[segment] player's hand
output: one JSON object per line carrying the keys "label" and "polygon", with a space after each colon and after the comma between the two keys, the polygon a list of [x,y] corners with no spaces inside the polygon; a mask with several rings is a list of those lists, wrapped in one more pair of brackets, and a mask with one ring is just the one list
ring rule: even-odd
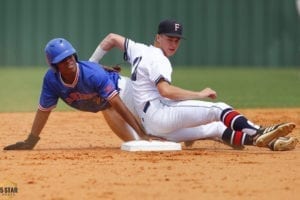
{"label": "player's hand", "polygon": [[31,133],[25,141],[21,141],[11,145],[9,145],[5,147],[4,146],[4,150],[32,150],[37,143],[39,141],[40,137],[32,135]]}
{"label": "player's hand", "polygon": [[208,98],[215,99],[217,98],[217,94],[216,91],[215,91],[210,88],[207,88],[203,89],[201,92],[200,90],[200,94],[201,98]]}

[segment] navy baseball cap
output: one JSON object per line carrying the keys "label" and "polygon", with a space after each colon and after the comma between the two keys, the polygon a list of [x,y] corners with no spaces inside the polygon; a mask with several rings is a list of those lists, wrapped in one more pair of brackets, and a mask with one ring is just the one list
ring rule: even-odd
{"label": "navy baseball cap", "polygon": [[167,19],[160,22],[158,28],[158,34],[164,34],[168,36],[175,37],[184,38],[182,34],[183,34],[183,28],[182,24],[181,24],[175,20],[171,20]]}

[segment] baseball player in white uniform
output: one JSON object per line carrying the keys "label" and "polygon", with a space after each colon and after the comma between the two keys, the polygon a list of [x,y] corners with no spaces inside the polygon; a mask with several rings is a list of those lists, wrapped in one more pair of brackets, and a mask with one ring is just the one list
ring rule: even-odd
{"label": "baseball player in white uniform", "polygon": [[225,103],[221,102],[216,103],[204,100],[209,98],[214,99],[217,97],[217,93],[209,87],[199,91],[192,91],[180,88],[171,84],[172,67],[168,58],[176,53],[183,35],[183,28],[181,24],[175,20],[164,20],[159,24],[157,34],[155,38],[154,45],[147,45],[135,42],[118,34],[110,33],[101,41],[90,59],[97,63],[112,48],[116,47],[124,52],[124,59],[130,63],[132,67],[131,72],[131,78],[133,93],[134,107],[146,131],[150,135],[157,136],[170,141],[179,142],[187,142],[201,139],[216,138],[235,148],[241,148],[245,145],[255,145],[259,147],[268,147],[272,150],[289,150],[295,148],[298,141],[293,137],[285,137],[295,128],[295,124],[291,122],[287,123],[283,123],[268,127],[261,127],[251,122],[244,116]]}

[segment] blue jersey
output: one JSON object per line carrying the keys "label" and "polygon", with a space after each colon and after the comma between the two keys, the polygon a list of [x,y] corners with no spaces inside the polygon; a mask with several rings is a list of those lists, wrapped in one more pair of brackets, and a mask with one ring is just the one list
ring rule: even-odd
{"label": "blue jersey", "polygon": [[45,111],[49,111],[56,107],[59,98],[61,99],[70,106],[81,111],[96,112],[103,110],[111,105],[107,101],[118,93],[118,84],[119,74],[115,72],[108,72],[103,69],[101,65],[92,62],[84,61],[78,61],[77,66],[77,73],[74,82],[71,84],[67,84],[63,81],[59,72],[55,72],[50,68],[45,75],[43,82],[42,90],[39,105],[39,109]]}

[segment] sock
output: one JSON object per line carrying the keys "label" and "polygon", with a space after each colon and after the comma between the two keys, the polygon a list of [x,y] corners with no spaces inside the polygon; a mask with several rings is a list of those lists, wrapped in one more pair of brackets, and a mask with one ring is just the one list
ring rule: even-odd
{"label": "sock", "polygon": [[222,136],[222,139],[223,141],[231,146],[238,147],[245,145],[253,145],[253,137],[247,134],[240,131],[235,131],[229,128],[226,128]]}
{"label": "sock", "polygon": [[246,133],[250,135],[254,135],[258,129],[260,127],[255,125],[238,112],[234,110],[230,109],[225,109],[224,111],[223,109],[221,116],[221,120],[225,125],[227,127],[233,130],[237,131],[241,131]]}

